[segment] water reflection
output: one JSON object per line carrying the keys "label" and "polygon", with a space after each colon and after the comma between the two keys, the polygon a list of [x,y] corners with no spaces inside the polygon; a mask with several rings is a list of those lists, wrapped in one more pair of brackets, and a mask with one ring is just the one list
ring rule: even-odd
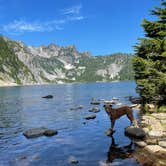
{"label": "water reflection", "polygon": [[[117,159],[122,160],[132,156],[133,145],[122,146],[128,142],[128,138],[123,135],[124,126],[128,126],[129,123],[125,116],[118,121],[117,120],[116,127],[117,131],[111,139],[111,146],[109,146],[108,137],[106,137],[103,133],[108,127],[111,122],[103,110],[96,114],[96,119],[88,121],[83,125],[84,117],[90,112],[88,111],[92,106],[90,103],[91,98],[103,99],[110,99],[114,96],[120,98],[120,101],[126,104],[130,102],[123,97],[128,96],[135,96],[135,82],[122,82],[120,83],[102,83],[80,84],[53,85],[18,87],[0,88],[0,165],[10,166],[17,165],[22,165],[23,161],[27,160],[29,166],[42,165],[67,165],[67,160],[69,156],[73,155],[77,157],[80,166],[91,165],[91,166],[96,165],[99,160],[106,161],[106,157],[108,163],[115,163]],[[27,140],[22,134],[26,129],[43,126],[58,130],[59,134],[50,138],[42,137]],[[54,98],[50,100],[46,100],[40,97],[49,94],[54,95]],[[79,110],[70,110],[70,108],[83,104],[83,109]],[[41,157],[37,160],[30,157],[37,154]],[[99,105],[99,109],[103,109],[102,104]],[[105,152],[106,152],[109,147],[109,151],[107,156]],[[138,165],[134,161],[132,166]],[[16,164],[10,163],[16,160]],[[125,164],[125,161],[120,161]],[[117,141],[119,145],[116,144]]]}
{"label": "water reflection", "polygon": [[109,148],[109,150],[107,154],[107,159],[106,163],[112,163],[115,159],[118,160],[116,159],[121,159],[123,160],[127,158],[131,158],[132,156],[133,150],[134,152],[134,147],[133,147],[134,145],[132,141],[130,141],[130,143],[124,146],[118,146],[120,145],[116,144],[115,139],[112,135],[111,137],[111,141],[112,140],[111,144]]}

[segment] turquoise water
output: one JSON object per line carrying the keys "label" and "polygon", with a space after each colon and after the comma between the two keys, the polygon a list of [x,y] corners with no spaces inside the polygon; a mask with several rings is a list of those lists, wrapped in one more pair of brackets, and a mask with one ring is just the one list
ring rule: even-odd
{"label": "turquoise water", "polygon": [[[132,156],[135,146],[129,138],[124,135],[124,128],[129,125],[129,121],[125,116],[118,120],[115,125],[116,131],[113,138],[106,136],[105,132],[110,126],[110,121],[103,108],[103,103],[101,103],[99,107],[101,110],[97,115],[96,119],[87,121],[83,118],[87,115],[92,113],[87,111],[94,106],[90,105],[91,98],[102,99],[110,99],[113,97],[118,97],[123,104],[131,104],[126,96],[136,96],[135,87],[136,87],[135,82],[114,82],[110,83],[94,83],[74,84],[52,85],[30,86],[8,87],[4,87],[0,88],[0,166],[34,166],[38,165],[43,166],[62,166],[71,165],[69,161],[73,156],[80,162],[76,165],[85,166],[102,166],[107,163],[107,165],[132,166],[136,166],[141,165],[132,158]],[[27,140],[22,133],[28,129],[43,126],[58,130],[58,135],[50,137],[44,136]],[[70,110],[70,108],[83,104],[83,109],[79,110]],[[54,99],[44,99],[41,97],[49,94],[53,95]],[[135,116],[137,116],[137,111],[135,111]]]}

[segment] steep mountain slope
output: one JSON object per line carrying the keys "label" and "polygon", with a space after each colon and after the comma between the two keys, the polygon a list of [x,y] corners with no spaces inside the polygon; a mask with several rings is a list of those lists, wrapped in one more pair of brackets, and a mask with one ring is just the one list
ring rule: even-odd
{"label": "steep mountain slope", "polygon": [[13,46],[15,43],[11,41],[10,42],[7,38],[1,37],[0,38],[0,78],[1,82],[9,82],[18,84],[35,83],[36,81],[33,75],[26,65],[24,65],[24,63],[19,60],[18,56],[14,53]]}
{"label": "steep mountain slope", "polygon": [[54,44],[51,44],[47,46],[34,47],[25,45],[24,43],[10,40],[0,35],[0,82],[10,82],[18,84],[50,83],[73,82],[89,82],[102,81],[125,80],[132,79],[133,77],[131,61],[131,55],[118,53],[113,55],[103,56],[92,56],[87,52],[80,53],[76,50],[75,46],[61,47]]}

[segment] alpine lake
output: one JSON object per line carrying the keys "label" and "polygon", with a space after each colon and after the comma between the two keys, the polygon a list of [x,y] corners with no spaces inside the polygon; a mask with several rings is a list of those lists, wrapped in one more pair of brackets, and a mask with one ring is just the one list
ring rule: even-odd
{"label": "alpine lake", "polygon": [[[128,96],[138,96],[135,90],[136,86],[135,81],[126,81],[122,82],[100,83],[63,84],[26,86],[6,87],[1,87],[0,90],[0,166],[66,166],[70,165],[89,166],[141,166],[133,157],[136,146],[131,139],[124,135],[124,128],[130,125],[130,123],[126,116],[121,117],[120,119],[116,121],[115,128],[116,132],[110,137],[106,135],[106,131],[110,128],[110,120],[103,107],[104,104],[102,99],[110,100],[114,97],[119,98],[118,102],[122,103],[122,105],[131,105]],[[42,126],[57,130],[59,134],[49,137],[44,136],[28,139],[23,134],[26,130]],[[100,101],[100,105],[94,105],[90,104],[92,97]],[[86,120],[84,117],[91,114],[96,114],[96,119]],[[101,111],[97,113],[90,113],[89,110],[94,107],[98,107]],[[41,96],[53,95],[53,99],[46,99]],[[138,118],[138,111],[133,109],[135,118]],[[83,109],[70,109],[82,105]]]}

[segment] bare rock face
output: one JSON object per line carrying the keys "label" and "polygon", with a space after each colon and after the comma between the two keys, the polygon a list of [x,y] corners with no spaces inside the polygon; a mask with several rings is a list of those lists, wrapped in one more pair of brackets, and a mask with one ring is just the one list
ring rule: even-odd
{"label": "bare rock face", "polygon": [[[123,54],[119,53],[111,55],[105,56],[92,56],[86,52],[80,52],[73,46],[63,47],[53,44],[46,46],[38,46],[40,47],[29,46],[21,42],[11,40],[0,36],[2,46],[5,45],[4,52],[8,51],[9,52],[8,56],[4,56],[7,58],[2,61],[9,62],[2,65],[2,71],[0,71],[0,85],[3,84],[3,81],[11,83],[27,85],[28,84],[38,84],[53,83],[76,82],[85,82],[108,81],[119,80],[123,79],[125,80],[129,78],[129,74],[133,78],[131,63],[131,56],[127,54]],[[13,73],[13,66],[17,66],[17,70]],[[125,74],[123,71],[132,71]],[[0,56],[0,60],[1,59],[5,58]],[[7,51],[5,48],[8,48]]]}
{"label": "bare rock face", "polygon": [[143,129],[142,128],[132,127],[134,126],[130,126],[126,128],[125,129],[125,134],[128,136],[141,139],[145,137],[146,134],[145,133]]}
{"label": "bare rock face", "polygon": [[45,135],[46,136],[52,136],[57,134],[58,132],[56,130],[52,130],[44,127],[38,127],[40,128],[36,128],[30,129],[24,132],[23,135],[27,138],[33,138]]}

